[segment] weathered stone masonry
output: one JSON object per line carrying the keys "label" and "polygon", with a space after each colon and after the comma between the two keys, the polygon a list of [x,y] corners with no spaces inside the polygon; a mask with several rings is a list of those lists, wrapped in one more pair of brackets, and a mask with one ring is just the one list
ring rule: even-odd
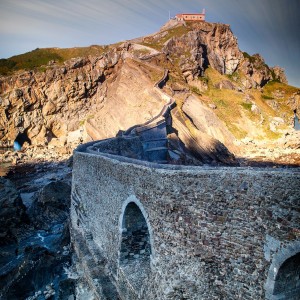
{"label": "weathered stone masonry", "polygon": [[74,160],[71,215],[73,244],[78,257],[78,268],[85,271],[85,279],[94,291],[96,299],[176,299],[299,299],[300,289],[299,277],[300,273],[299,259],[300,245],[300,170],[273,169],[184,167],[154,164],[103,153],[98,155],[84,152],[89,145],[83,145],[74,152]]}

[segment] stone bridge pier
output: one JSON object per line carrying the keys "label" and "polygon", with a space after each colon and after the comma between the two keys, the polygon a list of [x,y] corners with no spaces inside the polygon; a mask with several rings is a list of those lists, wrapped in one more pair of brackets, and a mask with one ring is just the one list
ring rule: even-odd
{"label": "stone bridge pier", "polygon": [[160,299],[300,299],[300,169],[261,169],[229,167],[200,167],[161,165],[104,153],[100,148],[98,153],[88,153],[87,149],[91,144],[79,146],[74,155],[71,218],[72,222],[71,233],[78,271],[89,286],[95,299]]}

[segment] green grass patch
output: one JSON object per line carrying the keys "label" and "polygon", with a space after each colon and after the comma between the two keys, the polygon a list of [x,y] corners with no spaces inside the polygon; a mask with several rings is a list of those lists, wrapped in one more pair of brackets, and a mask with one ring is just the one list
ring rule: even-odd
{"label": "green grass patch", "polygon": [[227,126],[230,132],[238,139],[242,139],[246,137],[248,133],[244,130],[232,123],[226,123]]}
{"label": "green grass patch", "polygon": [[272,131],[268,129],[266,131],[265,129],[266,137],[267,139],[271,140],[275,140],[281,137],[282,135],[282,134],[275,132]]}
{"label": "green grass patch", "polygon": [[271,96],[265,95],[263,93],[262,97],[263,99],[270,100],[275,99]]}
{"label": "green grass patch", "polygon": [[36,49],[32,51],[24,54],[11,57],[12,58],[2,60],[0,67],[0,72],[3,76],[11,73],[14,71],[23,69],[26,70],[31,70],[47,64],[53,60],[60,62],[64,60],[58,53],[50,51],[49,49]]}
{"label": "green grass patch", "polygon": [[[95,46],[86,47],[66,48],[65,49],[57,48],[38,48],[32,51],[6,59],[0,59],[0,75],[7,75],[11,74],[16,71],[21,70],[32,70],[37,69],[38,71],[40,67],[47,65],[50,61],[54,61],[57,63],[61,63],[72,58],[79,57],[87,57],[88,55],[97,56],[108,50],[108,46]],[[43,71],[45,70],[41,69],[39,70]]]}
{"label": "green grass patch", "polygon": [[246,52],[243,52],[243,57],[248,59],[250,63],[255,63],[256,59],[255,57],[250,55]]}
{"label": "green grass patch", "polygon": [[237,82],[240,78],[240,76],[238,72],[233,72],[235,73],[229,74],[226,75],[229,80],[232,81]]}
{"label": "green grass patch", "polygon": [[190,90],[194,93],[200,95],[201,95],[201,94],[200,90],[196,87],[194,86],[190,86]]}
{"label": "green grass patch", "polygon": [[242,102],[241,105],[243,108],[249,111],[251,111],[252,104],[250,103]]}
{"label": "green grass patch", "polygon": [[228,107],[228,104],[226,103],[227,102],[221,99],[217,99],[213,101],[215,102],[213,103],[215,103],[217,107]]}
{"label": "green grass patch", "polygon": [[215,88],[215,84],[224,80],[228,80],[227,75],[222,75],[212,68],[208,68],[205,72],[205,77],[208,78],[208,90],[204,93],[218,108],[214,111],[220,119],[224,122],[231,133],[238,139],[244,138],[248,134],[244,129],[240,128],[238,124],[242,116],[241,113],[241,105],[244,101],[244,97],[243,94],[237,92],[237,91],[225,89],[219,89]]}
{"label": "green grass patch", "polygon": [[206,84],[208,84],[209,79],[207,77],[203,76],[199,76],[198,79],[199,80]]}
{"label": "green grass patch", "polygon": [[227,77],[226,75],[222,75],[216,70],[210,67],[208,67],[205,71],[204,76],[207,80],[208,85],[210,90],[214,90],[215,88],[215,84],[219,83],[219,82],[227,79]]}
{"label": "green grass patch", "polygon": [[263,94],[269,96],[267,95],[272,95],[272,93],[278,90],[284,92],[285,96],[285,98],[288,98],[293,94],[297,92],[300,92],[300,89],[280,82],[277,80],[273,80],[269,82],[264,86]]}
{"label": "green grass patch", "polygon": [[179,37],[191,31],[191,28],[188,26],[180,26],[164,31],[168,33],[167,34],[161,37],[158,37],[152,36],[144,38],[144,42],[140,44],[156,49],[157,50],[161,50],[163,47],[164,43],[173,37]]}
{"label": "green grass patch", "polygon": [[8,75],[12,69],[16,66],[16,62],[8,59],[0,59],[0,74],[3,75]]}

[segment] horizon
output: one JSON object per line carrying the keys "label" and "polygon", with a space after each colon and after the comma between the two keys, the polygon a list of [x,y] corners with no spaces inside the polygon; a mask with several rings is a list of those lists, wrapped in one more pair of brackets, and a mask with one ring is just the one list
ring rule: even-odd
{"label": "horizon", "polygon": [[86,47],[94,45],[106,45],[132,39],[154,33],[169,20],[169,11],[172,18],[178,13],[201,13],[203,8],[206,10],[206,22],[229,24],[234,34],[237,38],[240,50],[251,54],[259,53],[270,67],[277,65],[284,68],[289,84],[300,88],[300,42],[298,30],[300,26],[300,3],[296,0],[291,0],[287,3],[283,0],[266,0],[262,2],[258,0],[253,0],[251,4],[243,1],[229,0],[225,3],[220,0],[190,0],[183,3],[179,0],[167,0],[162,3],[157,3],[153,0],[143,3],[136,0],[102,0],[100,4],[95,0],[89,0],[83,4],[78,0],[54,0],[50,3],[39,0],[29,0],[25,2],[18,0],[3,0],[0,4],[0,35],[1,41],[0,58],[7,58],[29,52],[37,48],[65,48]]}

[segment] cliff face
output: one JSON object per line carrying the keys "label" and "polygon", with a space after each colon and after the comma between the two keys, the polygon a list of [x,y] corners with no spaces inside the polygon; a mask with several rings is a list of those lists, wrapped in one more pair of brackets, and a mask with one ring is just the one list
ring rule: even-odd
{"label": "cliff face", "polygon": [[[151,92],[147,91],[147,86],[153,86],[143,71],[129,62],[125,63],[123,59],[124,49],[119,47],[118,49],[113,49],[101,57],[78,58],[65,62],[63,66],[53,65],[43,72],[28,71],[8,77],[2,77],[0,81],[0,91],[1,95],[0,102],[0,141],[12,143],[19,134],[25,134],[33,144],[43,145],[54,139],[60,139],[60,144],[68,140],[84,138],[84,124],[89,122],[88,129],[94,139],[114,136],[120,129],[124,129],[137,123],[142,123],[160,110],[160,98],[155,95],[151,97]],[[91,124],[96,124],[94,130]],[[146,102],[147,97],[152,100]]]}
{"label": "cliff face", "polygon": [[237,40],[232,33],[230,28],[228,25],[220,24],[213,24],[204,22],[194,24],[193,30],[182,36],[176,36],[167,41],[163,49],[163,52],[179,60],[179,65],[183,74],[188,81],[202,75],[204,71],[209,65],[221,74],[232,74],[236,69],[243,56],[238,47]]}
{"label": "cliff face", "polygon": [[241,62],[239,68],[240,72],[245,75],[243,82],[244,87],[249,89],[250,88],[255,87],[253,88],[262,87],[271,80],[276,80],[286,84],[288,83],[283,69],[277,66],[273,67],[269,67],[265,62],[263,58],[258,54],[251,56],[244,52],[244,58]]}
{"label": "cliff face", "polygon": [[119,130],[125,130],[133,125],[142,123],[150,119],[160,111],[165,101],[161,94],[154,88],[154,83],[164,74],[164,69],[168,69],[170,75],[163,90],[177,101],[177,114],[186,130],[195,135],[200,144],[206,145],[206,149],[213,149],[218,140],[232,151],[238,152],[236,140],[246,138],[251,139],[278,138],[292,123],[292,109],[297,109],[300,105],[297,100],[299,89],[287,86],[283,69],[276,67],[270,68],[259,54],[251,56],[240,51],[237,41],[228,25],[203,22],[199,23],[182,23],[171,20],[157,33],[121,44],[104,47],[101,55],[76,58],[61,63],[51,62],[38,70],[28,71],[18,71],[12,75],[0,78],[0,145],[12,144],[19,135],[36,145],[59,145],[106,138],[115,136]]}
{"label": "cliff face", "polygon": [[2,129],[1,133],[1,139],[13,141],[19,133],[26,133],[32,142],[38,144],[42,144],[54,137],[66,136],[67,132],[72,131],[78,128],[77,122],[85,115],[94,99],[96,97],[100,99],[104,97],[104,90],[102,87],[102,83],[105,79],[107,71],[118,62],[117,52],[116,55],[107,57],[88,59],[81,58],[68,61],[62,66],[54,66],[48,69],[44,72],[37,72],[31,71],[4,78],[1,78],[0,86],[1,92],[1,116],[0,125]]}
{"label": "cliff face", "polygon": [[163,52],[175,60],[178,60],[178,64],[186,80],[192,84],[196,78],[203,75],[208,66],[218,71],[221,74],[230,75],[239,70],[245,77],[242,84],[246,89],[253,88],[262,87],[271,80],[278,80],[284,83],[288,83],[282,68],[278,67],[271,68],[265,64],[264,59],[258,54],[251,56],[239,49],[237,40],[231,30],[229,25],[203,22],[192,24],[192,30],[186,34],[179,36],[175,36],[165,42]]}

